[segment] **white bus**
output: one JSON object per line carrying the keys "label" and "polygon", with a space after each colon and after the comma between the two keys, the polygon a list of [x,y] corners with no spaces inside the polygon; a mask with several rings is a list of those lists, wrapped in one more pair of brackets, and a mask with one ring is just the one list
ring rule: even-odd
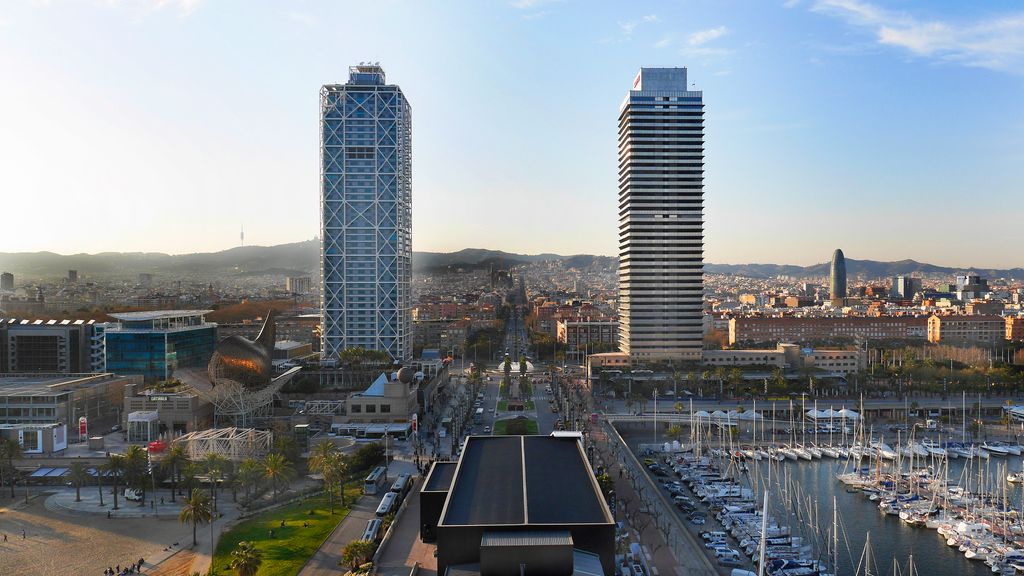
{"label": "white bus", "polygon": [[394,492],[388,492],[383,498],[376,511],[376,517],[383,517],[392,512],[397,501],[398,495]]}
{"label": "white bus", "polygon": [[382,520],[378,518],[373,518],[367,522],[366,528],[361,539],[364,540],[376,543],[378,541],[380,529],[382,522]]}
{"label": "white bus", "polygon": [[377,494],[384,486],[386,482],[386,472],[384,466],[378,466],[368,475],[364,482],[363,491],[364,494],[373,495]]}
{"label": "white bus", "polygon": [[398,477],[391,487],[390,491],[398,494],[400,498],[404,498],[410,490],[412,484],[411,479],[411,474],[403,473],[398,476]]}
{"label": "white bus", "polygon": [[482,407],[475,409],[474,416],[474,422],[480,424],[482,421],[484,413],[484,409]]}

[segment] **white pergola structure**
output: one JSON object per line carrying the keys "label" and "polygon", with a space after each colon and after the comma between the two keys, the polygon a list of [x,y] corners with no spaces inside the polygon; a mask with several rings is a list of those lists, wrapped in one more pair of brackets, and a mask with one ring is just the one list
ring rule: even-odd
{"label": "white pergola structure", "polygon": [[260,458],[269,453],[272,447],[273,432],[248,428],[215,428],[206,430],[188,433],[172,441],[184,446],[188,459],[194,462],[204,460],[208,454],[217,454],[229,460],[237,462],[250,458]]}

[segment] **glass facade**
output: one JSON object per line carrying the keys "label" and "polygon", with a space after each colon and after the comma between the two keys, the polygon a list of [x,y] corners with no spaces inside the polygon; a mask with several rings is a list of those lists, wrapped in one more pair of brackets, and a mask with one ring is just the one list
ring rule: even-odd
{"label": "glass facade", "polygon": [[355,347],[386,351],[399,362],[409,360],[412,354],[410,290],[411,268],[411,108],[398,86],[386,84],[383,70],[377,65],[362,65],[351,68],[348,83],[322,86],[321,95],[321,212],[322,316],[323,358],[337,358],[343,349]]}
{"label": "glass facade", "polygon": [[208,363],[213,353],[216,342],[216,326],[208,324],[194,328],[171,331],[152,331],[136,330],[126,331],[108,330],[105,337],[106,369],[110,372],[127,375],[142,375],[148,380],[164,380],[170,377],[174,369],[181,367],[202,367]]}

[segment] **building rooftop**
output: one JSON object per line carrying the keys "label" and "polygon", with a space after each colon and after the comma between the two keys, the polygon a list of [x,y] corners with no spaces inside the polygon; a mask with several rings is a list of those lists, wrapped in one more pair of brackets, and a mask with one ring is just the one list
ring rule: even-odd
{"label": "building rooftop", "polygon": [[0,374],[0,396],[51,396],[112,379],[118,376],[107,373],[98,373],[96,374],[64,375],[42,374],[38,375],[12,374]]}
{"label": "building rooftop", "polygon": [[466,442],[439,525],[605,524],[613,521],[577,439],[542,436],[472,436]]}
{"label": "building rooftop", "polygon": [[146,321],[173,318],[201,316],[211,313],[214,310],[165,310],[161,311],[145,311],[115,313],[108,314],[114,318],[123,321]]}
{"label": "building rooftop", "polygon": [[357,394],[360,396],[384,396],[385,390],[385,384],[389,381],[386,373],[381,373],[371,384],[370,386],[361,393]]}
{"label": "building rooftop", "polygon": [[310,344],[297,341],[289,340],[282,340],[275,342],[274,347],[278,350],[290,350],[303,347],[303,346],[307,346]]}
{"label": "building rooftop", "polygon": [[449,491],[456,471],[457,462],[436,462],[433,466],[423,486],[422,491],[433,492],[445,492]]}

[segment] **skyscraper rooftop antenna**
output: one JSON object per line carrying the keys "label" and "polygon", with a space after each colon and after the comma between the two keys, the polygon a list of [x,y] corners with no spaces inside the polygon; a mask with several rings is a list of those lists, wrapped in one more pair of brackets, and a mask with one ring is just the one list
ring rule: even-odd
{"label": "skyscraper rooftop antenna", "polygon": [[240,245],[244,247],[244,238],[245,240],[244,231],[244,225],[241,226],[240,235]]}

